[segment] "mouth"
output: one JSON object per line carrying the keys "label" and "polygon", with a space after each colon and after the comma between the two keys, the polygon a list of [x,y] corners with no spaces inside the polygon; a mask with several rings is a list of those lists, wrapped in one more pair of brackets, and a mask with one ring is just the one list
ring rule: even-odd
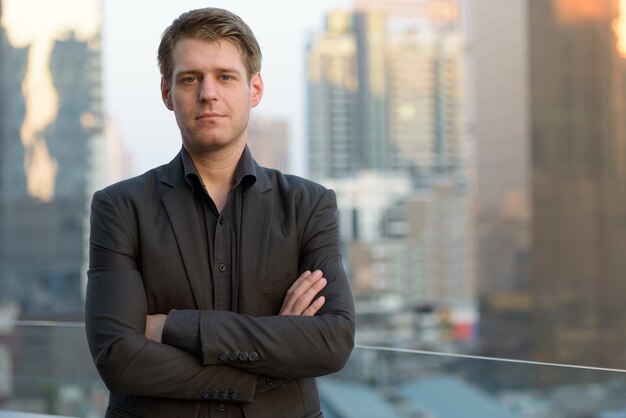
{"label": "mouth", "polygon": [[210,120],[217,119],[223,117],[224,117],[224,115],[214,112],[206,112],[196,117],[196,120]]}

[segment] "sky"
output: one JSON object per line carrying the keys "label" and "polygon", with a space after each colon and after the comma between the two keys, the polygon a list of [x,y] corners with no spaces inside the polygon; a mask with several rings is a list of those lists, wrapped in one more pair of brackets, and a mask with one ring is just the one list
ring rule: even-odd
{"label": "sky", "polygon": [[305,127],[305,50],[308,37],[323,30],[325,13],[333,9],[346,9],[354,4],[353,0],[317,0],[311,1],[259,0],[179,0],[175,1],[153,0],[102,0],[103,14],[102,53],[104,110],[113,119],[133,160],[132,174],[139,174],[151,168],[169,162],[181,148],[180,135],[172,113],[165,108],[161,100],[159,88],[160,78],[156,60],[156,53],[162,31],[180,14],[191,9],[210,6],[229,9],[244,19],[256,35],[263,53],[262,75],[265,89],[261,104],[253,110],[253,115],[286,119],[290,126],[290,135],[293,145],[290,151],[290,172],[302,175],[306,172],[304,155]]}

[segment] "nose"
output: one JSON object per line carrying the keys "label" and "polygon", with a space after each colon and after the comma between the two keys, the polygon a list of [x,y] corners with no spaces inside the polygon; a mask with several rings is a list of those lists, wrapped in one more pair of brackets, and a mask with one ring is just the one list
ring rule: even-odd
{"label": "nose", "polygon": [[202,81],[200,88],[199,94],[199,98],[198,98],[200,102],[204,102],[214,100],[216,100],[218,96],[217,95],[216,83],[208,77]]}

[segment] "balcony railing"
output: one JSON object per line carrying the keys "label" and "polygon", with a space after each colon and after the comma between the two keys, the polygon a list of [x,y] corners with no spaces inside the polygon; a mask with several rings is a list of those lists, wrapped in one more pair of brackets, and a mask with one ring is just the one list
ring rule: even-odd
{"label": "balcony railing", "polygon": [[[626,371],[432,352],[379,347],[357,346],[343,372],[319,379],[319,387],[325,418],[426,418],[488,417],[493,418],[626,418]],[[0,321],[0,418],[40,418],[44,415],[58,417],[102,417],[106,407],[108,392],[96,373],[87,349],[83,322]]]}

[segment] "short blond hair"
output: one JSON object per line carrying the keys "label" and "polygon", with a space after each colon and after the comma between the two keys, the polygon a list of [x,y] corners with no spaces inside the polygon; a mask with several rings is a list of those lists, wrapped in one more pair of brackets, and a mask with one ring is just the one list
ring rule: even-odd
{"label": "short blond hair", "polygon": [[179,16],[163,33],[158,50],[158,62],[161,76],[170,83],[173,71],[172,52],[177,41],[184,38],[203,39],[214,41],[227,40],[233,43],[240,51],[247,73],[248,80],[261,69],[262,54],[258,43],[251,29],[240,17],[229,11],[218,8],[202,8],[187,12]]}

